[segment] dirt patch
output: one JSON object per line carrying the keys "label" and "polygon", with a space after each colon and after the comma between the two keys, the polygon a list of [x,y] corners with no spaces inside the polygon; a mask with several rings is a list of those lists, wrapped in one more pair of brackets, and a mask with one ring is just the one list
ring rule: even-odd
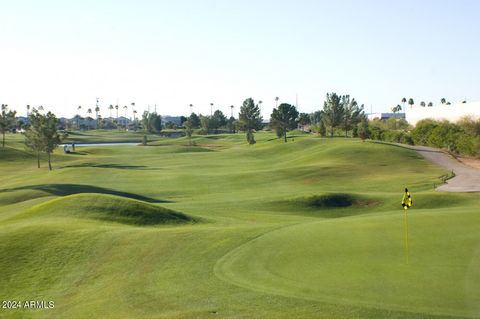
{"label": "dirt patch", "polygon": [[470,166],[470,167],[480,169],[480,160],[479,158],[465,157],[457,157],[458,160],[465,165]]}

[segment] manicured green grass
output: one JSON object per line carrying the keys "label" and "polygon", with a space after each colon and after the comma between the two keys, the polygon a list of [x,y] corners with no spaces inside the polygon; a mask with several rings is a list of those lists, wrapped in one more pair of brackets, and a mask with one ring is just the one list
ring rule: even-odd
{"label": "manicured green grass", "polygon": [[[399,318],[476,317],[480,316],[480,210],[480,195],[436,193],[433,186],[445,172],[408,149],[341,138],[326,139],[300,134],[285,143],[268,133],[258,133],[256,146],[246,145],[244,134],[194,136],[192,146],[187,138],[174,139],[153,137],[150,146],[124,146],[78,147],[75,154],[63,154],[60,149],[53,157],[54,171],[36,168],[36,158],[24,150],[20,135],[7,135],[7,148],[0,150],[0,300],[54,300],[55,309],[0,309],[0,318],[210,318]],[[409,211],[410,231],[410,264],[405,263],[403,235],[403,211],[400,204],[404,187],[410,188],[415,208]],[[128,141],[136,136],[121,136],[114,132],[92,131],[78,139],[87,142]]]}

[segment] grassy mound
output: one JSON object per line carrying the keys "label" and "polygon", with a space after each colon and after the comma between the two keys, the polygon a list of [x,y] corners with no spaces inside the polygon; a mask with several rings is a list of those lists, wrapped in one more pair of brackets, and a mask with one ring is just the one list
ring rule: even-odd
{"label": "grassy mound", "polygon": [[76,194],[49,201],[31,208],[22,215],[24,217],[42,216],[84,218],[125,224],[138,225],[180,224],[196,222],[194,218],[172,210],[140,201],[116,196],[100,194]]}
{"label": "grassy mound", "polygon": [[33,199],[48,196],[50,195],[48,193],[41,190],[29,189],[22,189],[15,192],[8,192],[0,190],[0,205],[8,205],[17,203]]}

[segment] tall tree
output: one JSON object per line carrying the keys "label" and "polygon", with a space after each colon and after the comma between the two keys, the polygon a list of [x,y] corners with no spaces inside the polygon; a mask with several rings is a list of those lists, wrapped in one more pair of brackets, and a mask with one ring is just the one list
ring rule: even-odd
{"label": "tall tree", "polygon": [[28,148],[35,152],[37,159],[37,167],[40,168],[40,153],[44,151],[45,145],[44,147],[41,130],[42,125],[43,117],[37,110],[33,109],[29,116],[29,121],[30,125],[25,132],[25,143]]}
{"label": "tall tree", "polygon": [[8,106],[7,104],[3,104],[1,105],[0,126],[0,130],[2,134],[3,137],[2,142],[2,147],[5,147],[5,134],[7,130],[10,130],[15,123],[15,119],[16,113],[15,111],[8,111]]}
{"label": "tall tree", "polygon": [[326,124],[330,129],[330,136],[333,137],[334,133],[336,127],[343,123],[342,122],[344,111],[343,106],[341,102],[341,97],[334,93],[327,93],[326,100],[324,104],[322,117]]}
{"label": "tall tree", "polygon": [[430,101],[428,104],[428,107],[432,107],[433,105],[432,101],[431,103]]}
{"label": "tall tree", "polygon": [[28,105],[26,106],[27,110],[27,119],[29,117],[30,105]]}
{"label": "tall tree", "polygon": [[44,125],[42,128],[42,134],[44,141],[43,143],[45,147],[44,151],[47,153],[48,165],[50,172],[52,169],[51,160],[51,156],[52,152],[56,149],[61,142],[61,136],[57,131],[57,127],[59,122],[55,115],[49,111],[44,117]]}
{"label": "tall tree", "polygon": [[441,99],[441,104],[445,104],[446,103],[446,99],[444,98]]}
{"label": "tall tree", "polygon": [[192,128],[200,128],[201,123],[200,122],[200,118],[196,114],[192,112],[190,116],[189,117],[189,121],[191,122]]}
{"label": "tall tree", "polygon": [[142,116],[142,120],[141,123],[144,130],[149,132],[152,133],[158,133],[161,131],[162,127],[162,120],[161,116],[154,112],[155,113],[150,113],[145,111]]}
{"label": "tall tree", "polygon": [[118,126],[118,117],[119,105],[115,105],[116,114],[116,118],[117,124]]}
{"label": "tall tree", "polygon": [[53,113],[49,112],[45,115],[40,114],[37,110],[33,110],[30,118],[32,123],[26,133],[26,145],[33,150],[37,151],[37,155],[41,151],[47,153],[48,165],[50,171],[52,170],[51,159],[51,155],[61,142],[62,136],[57,132],[57,127],[59,122]]}
{"label": "tall tree", "polygon": [[299,113],[296,109],[296,107],[287,103],[283,103],[278,106],[278,108],[274,108],[271,114],[270,122],[270,126],[275,129],[278,134],[279,135],[284,137],[284,142],[287,142],[287,131],[297,128],[297,121]]}
{"label": "tall tree", "polygon": [[79,125],[80,118],[80,116],[81,118],[80,113],[82,106],[79,105],[77,108],[78,113],[77,120],[77,129],[81,130],[80,129],[80,123]]}
{"label": "tall tree", "polygon": [[95,108],[96,117],[95,121],[96,125],[96,128],[98,128],[99,116],[98,114],[100,110],[99,106],[97,105]]}
{"label": "tall tree", "polygon": [[405,109],[405,104],[407,101],[405,97],[403,97],[401,101],[403,105],[403,109]]}
{"label": "tall tree", "polygon": [[112,117],[112,112],[114,108],[115,107],[111,104],[110,103],[109,108],[110,120]]}
{"label": "tall tree", "polygon": [[137,120],[136,116],[137,112],[136,110],[133,110],[133,116],[134,120],[133,123],[134,127],[134,131],[138,130],[137,129]]}
{"label": "tall tree", "polygon": [[275,105],[276,109],[278,106],[279,97],[278,96],[276,97],[275,98],[276,107]]}
{"label": "tall tree", "polygon": [[250,144],[256,144],[254,137],[254,131],[261,129],[262,125],[262,119],[258,105],[255,105],[253,98],[247,98],[243,103],[240,109],[238,124],[240,129],[246,132],[247,142]]}
{"label": "tall tree", "polygon": [[126,115],[127,117],[127,112],[128,106],[126,105],[123,107],[124,111],[124,125],[126,130],[127,126],[127,119]]}
{"label": "tall tree", "polygon": [[350,95],[343,95],[342,98],[343,117],[343,121],[342,125],[345,131],[345,137],[348,137],[348,132],[354,128],[360,121],[363,114],[363,110],[364,106],[363,105],[359,107],[358,104],[354,98],[350,99]]}
{"label": "tall tree", "polygon": [[425,105],[427,104],[423,101],[421,101],[420,105],[423,107],[427,106]]}
{"label": "tall tree", "polygon": [[218,129],[225,126],[227,123],[227,119],[223,112],[219,110],[216,110],[211,118],[210,128],[213,129],[217,130]]}

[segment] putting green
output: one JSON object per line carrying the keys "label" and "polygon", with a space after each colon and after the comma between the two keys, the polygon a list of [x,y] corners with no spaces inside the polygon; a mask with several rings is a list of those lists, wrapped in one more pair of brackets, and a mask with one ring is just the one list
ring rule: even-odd
{"label": "putting green", "polygon": [[425,211],[411,210],[409,218],[410,230],[410,261],[407,265],[404,252],[403,219],[401,212],[332,220],[326,220],[287,227],[270,232],[243,245],[224,256],[217,264],[215,270],[219,277],[240,286],[255,290],[292,297],[329,302],[432,314],[470,316],[478,315],[480,310],[480,234],[478,230],[480,215],[476,209],[465,209],[452,214],[447,210]]}

